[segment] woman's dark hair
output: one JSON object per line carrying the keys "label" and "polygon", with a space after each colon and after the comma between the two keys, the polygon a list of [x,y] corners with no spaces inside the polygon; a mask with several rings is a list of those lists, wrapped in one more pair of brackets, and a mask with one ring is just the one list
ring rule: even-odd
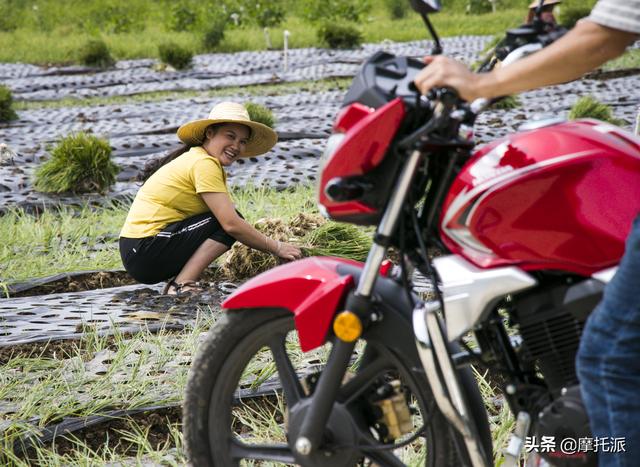
{"label": "woman's dark hair", "polygon": [[[142,172],[137,176],[137,180],[141,181],[145,181],[158,170],[163,166],[172,161],[192,148],[200,145],[192,145],[182,144],[179,148],[169,153],[165,156],[161,158],[157,158],[147,162],[144,167]],[[220,126],[225,123],[218,123],[210,125],[206,128],[204,133],[206,134],[207,130],[212,129],[216,130]]]}

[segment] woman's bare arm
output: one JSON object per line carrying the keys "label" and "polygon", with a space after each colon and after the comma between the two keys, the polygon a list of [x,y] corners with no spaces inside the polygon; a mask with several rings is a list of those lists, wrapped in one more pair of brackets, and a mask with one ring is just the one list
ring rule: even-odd
{"label": "woman's bare arm", "polygon": [[230,235],[242,243],[247,245],[252,248],[262,251],[274,254],[284,259],[293,259],[300,258],[301,254],[300,249],[287,243],[279,242],[268,237],[257,230],[237,214],[235,207],[228,194],[223,192],[219,193],[199,193],[224,230]]}

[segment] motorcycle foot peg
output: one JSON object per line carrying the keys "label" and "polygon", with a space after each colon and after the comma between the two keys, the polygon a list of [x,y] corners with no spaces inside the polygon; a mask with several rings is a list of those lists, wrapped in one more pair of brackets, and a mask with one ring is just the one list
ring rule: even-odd
{"label": "motorcycle foot peg", "polygon": [[503,464],[504,467],[516,467],[520,465],[519,461],[531,423],[531,419],[529,414],[521,410],[518,414],[514,431],[511,436],[507,447],[504,451],[505,460]]}

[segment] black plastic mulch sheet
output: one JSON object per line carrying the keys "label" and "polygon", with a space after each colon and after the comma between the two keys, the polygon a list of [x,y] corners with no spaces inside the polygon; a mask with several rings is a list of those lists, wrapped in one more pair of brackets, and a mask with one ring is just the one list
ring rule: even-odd
{"label": "black plastic mulch sheet", "polygon": [[[145,59],[118,62],[112,70],[99,71],[77,66],[56,68],[42,68],[31,65],[11,64],[0,64],[0,78],[13,92],[16,100],[53,100],[68,97],[86,97],[128,95],[157,91],[204,90],[232,86],[238,86],[353,76],[363,60],[380,49],[400,55],[423,56],[432,48],[431,41],[417,41],[405,43],[388,42],[376,44],[367,44],[355,50],[336,50],[313,48],[289,50],[287,56],[288,69],[284,69],[284,51],[251,51],[228,54],[207,54],[194,57],[192,69],[182,71],[156,71],[158,61]],[[491,36],[465,36],[442,39],[446,54],[471,61],[482,49]]]}
{"label": "black plastic mulch sheet", "polygon": [[[46,110],[46,118],[42,118],[43,110],[24,111],[17,122],[0,127],[0,142],[7,144],[14,155],[0,158],[0,213],[14,206],[35,210],[58,205],[101,204],[110,200],[123,200],[134,196],[140,185],[137,179],[148,162],[161,158],[180,144],[175,134],[178,127],[185,122],[202,118],[207,115],[213,105],[226,100],[238,100],[238,97],[205,98],[91,107],[72,107]],[[228,170],[229,185],[239,187],[249,185],[283,188],[315,182],[318,160],[324,145],[323,139],[329,136],[332,123],[340,107],[343,93],[334,91],[318,93],[302,92],[291,95],[243,98],[264,105],[273,110],[277,120],[276,129],[281,140],[269,153],[258,158],[242,159]],[[116,182],[106,194],[47,194],[33,191],[34,169],[49,157],[48,149],[60,138],[81,131],[90,132],[109,139],[113,151],[112,158],[121,169]]]}
{"label": "black plastic mulch sheet", "polygon": [[[62,123],[37,123],[33,110],[16,123],[0,129],[0,141],[5,141],[18,153],[10,161],[0,162],[0,212],[12,206],[35,209],[51,205],[89,203],[99,204],[108,199],[124,199],[134,196],[140,185],[135,180],[147,162],[161,157],[178,144],[174,132],[181,122],[199,118],[207,113],[211,106],[227,98],[212,100],[194,99],[173,102],[144,103],[139,110],[136,104],[90,108],[72,108],[60,109],[61,116],[53,119]],[[269,153],[261,157],[241,160],[229,168],[229,182],[231,186],[259,185],[282,188],[315,183],[320,155],[343,96],[342,92],[326,92],[256,98],[252,100],[274,109],[278,122],[276,127],[283,138]],[[572,105],[582,96],[589,95],[612,106],[616,117],[624,119],[630,129],[635,120],[640,100],[636,92],[640,85],[640,74],[607,80],[582,80],[525,93],[519,96],[521,106],[510,110],[490,110],[480,115],[474,129],[478,143],[486,143],[518,130],[519,126],[533,119],[566,116]],[[107,195],[49,195],[34,192],[31,181],[36,166],[47,157],[46,146],[69,131],[90,129],[93,125],[102,128],[114,148],[113,159],[121,168],[118,180]],[[164,115],[159,119],[153,119],[149,115]]]}
{"label": "black plastic mulch sheet", "polygon": [[[166,412],[170,410],[180,410],[182,406],[181,402],[141,407],[137,408],[112,410],[102,414],[84,417],[68,417],[57,423],[40,428],[38,436],[29,435],[16,441],[13,447],[15,453],[19,455],[31,446],[39,444],[46,444],[53,441],[57,438],[89,428],[116,420],[123,419],[140,414],[149,413]],[[255,389],[250,387],[237,390],[234,396],[235,403],[252,399],[258,399],[279,394],[283,390],[278,378],[270,378]],[[37,420],[25,422],[35,424]]]}
{"label": "black plastic mulch sheet", "polygon": [[160,294],[162,285],[147,286],[135,285],[72,293],[65,293],[0,300],[0,347],[36,342],[65,339],[79,339],[88,329],[100,335],[112,334],[115,329],[127,333],[136,332],[142,329],[156,331],[162,329],[179,329],[196,321],[199,306],[217,309],[224,296],[234,289],[227,283],[214,285],[201,294],[178,298]]}

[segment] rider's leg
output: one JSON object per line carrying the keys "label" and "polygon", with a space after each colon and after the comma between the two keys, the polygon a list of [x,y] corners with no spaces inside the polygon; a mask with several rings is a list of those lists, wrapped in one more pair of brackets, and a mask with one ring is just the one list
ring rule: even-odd
{"label": "rider's leg", "polygon": [[[640,216],[635,222],[627,241],[625,253],[617,273],[605,289],[603,299],[587,321],[577,357],[577,367],[583,399],[589,416],[593,435],[597,440],[600,467],[626,467],[637,466],[640,458]],[[617,443],[624,443],[625,452],[614,452],[622,449]]]}

